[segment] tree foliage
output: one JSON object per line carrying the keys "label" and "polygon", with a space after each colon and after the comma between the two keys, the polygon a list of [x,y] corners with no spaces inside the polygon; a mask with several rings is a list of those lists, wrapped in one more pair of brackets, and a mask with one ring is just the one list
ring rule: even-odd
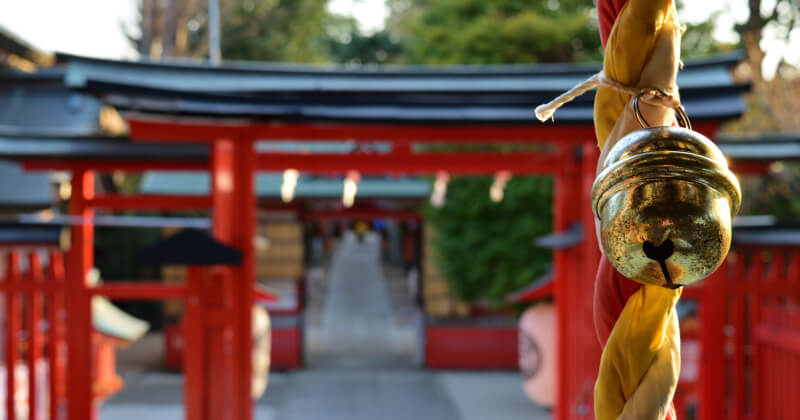
{"label": "tree foliage", "polygon": [[[222,0],[221,4],[221,21],[220,40],[223,59],[238,60],[289,62],[324,62],[326,58],[319,40],[323,33],[323,21],[326,15],[327,0]],[[207,52],[207,9],[201,9],[193,19],[190,29],[190,44],[196,55],[204,56]]]}
{"label": "tree foliage", "polygon": [[425,217],[434,227],[437,233],[434,244],[438,267],[445,275],[454,291],[467,301],[486,299],[493,304],[500,304],[508,293],[532,283],[544,273],[551,259],[550,251],[534,246],[534,237],[552,232],[552,180],[545,177],[524,177],[512,178],[506,186],[504,199],[497,203],[490,200],[489,191],[492,179],[485,177],[463,177],[453,179],[448,188],[446,203],[442,208],[426,207]]}
{"label": "tree foliage", "polygon": [[584,61],[591,59],[599,59],[602,55],[596,21],[592,16],[593,0],[497,0],[493,1],[475,0],[389,0],[392,11],[388,28],[400,36],[407,50],[406,62],[414,64],[491,64]]}
{"label": "tree foliage", "polygon": [[[602,54],[596,21],[592,16],[593,0],[499,0],[495,1],[471,0],[394,0],[389,2],[392,12],[386,28],[397,36],[406,53],[399,61],[410,64],[505,64],[599,60]],[[492,179],[484,177],[455,178],[448,187],[446,204],[442,209],[426,208],[426,217],[438,233],[434,246],[439,259],[437,266],[447,277],[452,289],[464,300],[473,301],[485,299],[494,304],[500,304],[508,293],[536,281],[551,261],[551,252],[535,247],[533,238],[552,232],[552,183],[549,178],[535,177],[514,178],[507,184],[504,199],[498,203],[491,202],[488,195]]]}
{"label": "tree foliage", "polygon": [[747,52],[750,63],[752,79],[757,90],[764,81],[762,70],[763,63],[766,56],[762,41],[768,28],[775,35],[776,41],[788,42],[794,29],[800,25],[800,6],[796,0],[777,0],[765,2],[761,0],[748,0],[749,14],[747,21],[735,27]]}
{"label": "tree foliage", "polygon": [[707,21],[695,23],[686,24],[686,30],[683,35],[681,42],[681,58],[688,59],[733,51],[739,47],[735,44],[730,44],[718,41],[712,36],[715,26],[715,21],[720,13],[715,13]]}
{"label": "tree foliage", "polygon": [[356,65],[385,64],[401,61],[405,55],[405,49],[398,41],[395,35],[386,30],[379,31],[372,33],[365,33],[361,31],[356,20],[352,17],[328,15],[324,23],[324,33],[321,39],[321,44],[329,60],[341,64]]}

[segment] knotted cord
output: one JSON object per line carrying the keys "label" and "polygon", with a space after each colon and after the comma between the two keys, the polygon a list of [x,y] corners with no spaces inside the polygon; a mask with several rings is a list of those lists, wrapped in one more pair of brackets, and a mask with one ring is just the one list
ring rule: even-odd
{"label": "knotted cord", "polygon": [[[589,91],[599,86],[608,87],[622,93],[634,96],[638,96],[640,101],[653,105],[674,109],[680,107],[680,100],[676,95],[664,90],[656,88],[639,88],[628,86],[616,81],[605,75],[602,70],[557,97],[548,103],[540,105],[535,108],[535,113],[538,120],[542,122],[552,119],[554,114],[557,109]],[[669,91],[678,91],[674,88]]]}

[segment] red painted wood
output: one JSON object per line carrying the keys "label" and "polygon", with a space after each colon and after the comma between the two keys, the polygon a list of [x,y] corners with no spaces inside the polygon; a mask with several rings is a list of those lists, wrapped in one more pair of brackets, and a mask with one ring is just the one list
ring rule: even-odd
{"label": "red painted wood", "polygon": [[[212,274],[212,279],[203,284],[205,299],[204,310],[209,313],[213,311],[231,313],[219,318],[225,321],[215,325],[206,325],[206,361],[207,377],[206,381],[207,413],[209,420],[222,420],[226,412],[233,420],[238,420],[239,411],[235,407],[237,375],[235,358],[239,356],[236,346],[236,326],[234,322],[229,322],[233,317],[238,280],[233,274],[234,270],[226,268],[216,268]],[[234,237],[236,220],[239,216],[235,193],[236,184],[235,169],[235,141],[229,138],[220,138],[211,143],[212,161],[211,185],[213,233],[215,238],[221,242],[237,247]]]}
{"label": "red painted wood", "polygon": [[[568,366],[565,362],[566,354],[569,344],[568,330],[569,326],[569,309],[566,297],[569,293],[568,282],[568,262],[566,252],[556,250],[553,254],[554,264],[554,282],[555,301],[557,313],[556,319],[557,323],[556,333],[557,337],[557,373],[556,377],[557,395],[557,402],[554,408],[554,419],[559,420],[569,420],[569,411],[568,407],[571,401]],[[553,223],[553,232],[562,232],[568,228],[567,200],[566,193],[569,187],[569,174],[558,174],[554,180]]]}
{"label": "red painted wood", "polygon": [[[750,304],[749,318],[746,327],[750,336],[747,340],[742,339],[739,343],[742,346],[737,350],[737,354],[741,354],[742,362],[742,380],[740,392],[741,400],[735,404],[737,410],[741,413],[739,418],[745,418],[749,413],[748,409],[753,403],[752,393],[747,386],[748,372],[752,367],[752,361],[753,353],[747,350],[756,347],[752,337],[753,332],[758,321],[762,297],[757,295],[746,297]],[[782,257],[782,252],[778,252],[772,253],[772,259],[771,263],[772,271],[772,278],[765,278],[765,254],[761,252],[751,253],[750,266],[750,271],[746,280],[747,283],[753,284],[761,286],[768,284],[778,284],[778,279],[773,276],[784,274],[783,267],[784,261]],[[759,372],[753,372],[751,378],[759,376]]]}
{"label": "red painted wood", "polygon": [[[303,353],[302,344],[303,331],[301,326],[285,327],[275,327],[276,315],[270,314],[273,324],[271,331],[270,365],[272,370],[278,370],[299,369],[303,368]],[[186,328],[186,323],[190,322],[188,316],[180,323],[172,325],[166,328],[166,337],[167,343],[166,362],[167,368],[181,370],[187,374],[186,379],[188,381],[198,374],[202,373],[202,370],[189,371],[190,358],[196,357],[199,352],[185,350],[191,347],[192,338],[188,335],[183,334],[191,334]],[[187,386],[187,390],[198,389],[195,385]]]}
{"label": "red painted wood", "polygon": [[730,169],[738,175],[766,175],[769,171],[770,161],[754,161],[742,162],[732,161]]}
{"label": "red painted wood", "polygon": [[[208,373],[206,360],[207,356],[207,344],[205,335],[204,314],[204,279],[208,271],[195,266],[187,266],[187,297],[185,301],[185,314],[182,325],[174,326],[171,333],[182,335],[184,344],[181,349],[181,358],[183,362],[183,370],[185,377],[184,393],[185,415],[187,420],[204,420],[208,418],[207,404],[209,400],[206,380]],[[170,347],[169,351],[173,352],[176,348]],[[173,335],[171,339],[178,339]],[[192,349],[184,352],[183,349]]]}
{"label": "red painted wood", "polygon": [[574,392],[573,407],[566,407],[572,410],[574,419],[593,419],[593,395],[594,385],[599,367],[602,349],[597,340],[593,314],[594,294],[594,283],[601,255],[594,231],[595,218],[592,209],[591,190],[595,177],[600,151],[593,138],[585,139],[580,149],[581,160],[575,164],[579,174],[579,185],[575,187],[578,192],[579,205],[575,206],[574,197],[571,205],[574,209],[574,218],[582,224],[584,231],[584,240],[577,248],[569,250],[572,270],[569,298],[573,320],[570,327],[571,340],[570,357],[566,362],[573,366]]}
{"label": "red painted wood", "polygon": [[241,135],[247,127],[246,123],[228,121],[223,123],[209,119],[209,120],[186,119],[182,120],[177,119],[139,116],[125,118],[128,124],[130,137],[135,140],[157,141],[193,141],[212,141],[222,138],[235,137]]}
{"label": "red painted wood", "polygon": [[[270,366],[272,370],[299,369],[303,367],[303,356],[302,341],[303,331],[300,326],[285,328],[278,328],[272,327],[271,332],[271,337]],[[273,322],[275,318],[273,315]]]}
{"label": "red painted wood", "polygon": [[797,369],[800,365],[800,311],[795,307],[787,306],[774,302],[764,306],[759,324],[755,329],[755,337],[760,361],[758,366],[763,368],[763,383],[766,388],[759,403],[756,415],[760,418],[797,418],[799,406],[797,396],[800,391],[800,381],[797,377]]}
{"label": "red painted wood", "polygon": [[[780,349],[800,354],[800,332],[790,329],[767,325],[759,325],[756,329],[756,338]],[[776,323],[774,319],[772,323]]]}
{"label": "red painted wood", "polygon": [[385,154],[328,154],[266,153],[258,154],[256,164],[258,171],[282,171],[288,169],[295,169],[301,172],[326,173],[344,173],[350,171],[357,171],[363,175],[382,175],[395,173],[410,174],[434,174],[440,171],[445,171],[452,175],[490,175],[504,170],[516,174],[549,174],[559,171],[564,165],[565,157],[547,153],[527,153],[424,153],[401,155],[391,153]]}
{"label": "red painted wood", "polygon": [[104,283],[89,289],[89,292],[94,295],[104,296],[110,299],[119,300],[155,300],[184,298],[188,295],[187,287],[179,284],[170,284],[151,282],[113,282],[111,283]]}
{"label": "red painted wood", "polygon": [[[296,169],[302,172],[327,173],[342,173],[352,170],[365,174],[380,175],[395,173],[410,174],[433,174],[440,171],[446,171],[454,175],[482,175],[491,174],[504,170],[518,174],[549,174],[560,170],[563,161],[563,157],[545,153],[474,153],[377,154],[314,154],[282,153],[258,154],[256,166],[258,171],[282,171],[286,169]],[[186,162],[174,161],[162,162],[127,160],[121,157],[119,161],[59,161],[49,160],[24,162],[24,168],[28,170],[76,170],[80,169],[107,172],[115,171],[142,172],[148,170],[171,170],[204,171],[208,170],[208,164],[204,162]],[[98,204],[119,206],[118,201],[132,206],[121,197],[110,198],[97,197]],[[189,208],[197,208],[196,202],[190,202]]]}
{"label": "red painted wood", "polygon": [[[581,247],[577,246],[567,249],[554,251],[554,287],[557,316],[557,354],[559,358],[556,378],[557,384],[557,401],[553,417],[559,420],[578,419],[592,416],[592,389],[596,370],[590,372],[583,360],[585,353],[594,351],[598,346],[593,328],[587,332],[585,323],[587,319],[591,322],[592,303],[578,300],[583,297],[582,292],[591,295],[594,276],[590,278],[581,278]],[[580,163],[576,161],[565,166],[554,177],[553,228],[555,233],[568,230],[572,224],[581,220],[582,186],[583,175]],[[564,154],[567,155],[574,150],[570,147],[564,147]],[[594,265],[592,270],[596,269],[597,260],[585,263]]]}
{"label": "red painted wood", "polygon": [[[67,420],[87,420],[96,418],[96,411],[93,406],[92,383],[92,325],[90,296],[85,278],[93,265],[93,239],[94,229],[91,223],[71,226],[71,247],[68,253],[66,300],[67,317],[66,321],[71,330],[67,336],[67,376],[69,383],[67,387]],[[85,202],[94,196],[94,174],[89,171],[79,170],[72,174],[72,198],[70,204],[70,213],[91,220],[94,212],[86,207]]]}
{"label": "red painted wood", "polygon": [[254,303],[255,261],[254,238],[256,234],[255,224],[256,220],[255,156],[254,141],[250,138],[237,140],[234,152],[234,204],[237,213],[228,216],[233,222],[232,240],[234,244],[242,253],[242,263],[234,269],[235,277],[234,288],[234,366],[236,375],[234,379],[234,418],[240,420],[251,420],[253,416],[252,385],[252,348],[253,344],[252,329],[252,307]]}
{"label": "red painted wood", "polygon": [[22,165],[25,170],[66,170],[71,171],[84,170],[102,172],[127,171],[128,172],[143,172],[147,170],[180,171],[203,171],[208,170],[208,163],[200,161],[188,161],[168,160],[160,161],[128,159],[121,155],[118,159],[111,160],[61,159],[27,160],[22,161]]}
{"label": "red painted wood", "polygon": [[16,367],[19,356],[20,318],[20,294],[12,288],[20,281],[19,264],[19,254],[16,252],[11,252],[7,255],[6,264],[5,282],[11,285],[12,289],[6,294],[5,311],[5,320],[6,368],[6,419],[11,420],[16,420],[15,402],[16,388]]}
{"label": "red painted wood", "polygon": [[[28,299],[27,316],[28,324],[26,329],[29,339],[27,353],[28,381],[28,408],[29,418],[33,419],[37,419],[38,415],[38,402],[41,397],[38,393],[38,386],[37,363],[42,357],[42,347],[43,341],[42,332],[43,308],[43,298],[41,290],[30,293]],[[28,257],[28,274],[26,281],[40,287],[43,279],[41,263],[39,256],[36,252],[31,252]]]}
{"label": "red painted wood", "polygon": [[390,141],[398,143],[431,142],[445,142],[468,143],[474,142],[491,143],[523,142],[528,143],[581,143],[586,139],[595,138],[592,124],[559,125],[534,123],[513,125],[505,124],[478,124],[474,125],[454,124],[393,124],[304,122],[300,123],[284,122],[259,123],[223,122],[213,120],[149,118],[141,116],[127,118],[131,139],[146,141],[209,141],[230,136],[262,140],[340,141],[344,140],[361,141]]}
{"label": "red painted wood", "polygon": [[50,292],[58,289],[58,287],[50,284],[43,284],[41,285],[31,284],[27,282],[21,282],[15,285],[8,284],[4,283],[0,283],[0,292],[7,293],[14,292],[18,294],[38,292]]}
{"label": "red painted wood", "polygon": [[518,369],[518,329],[514,327],[507,327],[453,326],[430,326],[425,327],[425,367],[436,369]]}
{"label": "red painted wood", "polygon": [[46,284],[56,286],[48,295],[48,338],[47,357],[50,363],[49,376],[49,392],[50,396],[49,419],[53,420],[60,419],[61,408],[64,403],[64,396],[66,383],[65,368],[65,355],[66,351],[65,342],[65,314],[63,289],[65,273],[63,255],[59,252],[50,252],[49,258],[50,263],[47,272]]}
{"label": "red painted wood", "polygon": [[212,217],[214,237],[221,242],[232,245],[232,235],[235,212],[233,191],[234,185],[234,157],[233,153],[234,143],[229,139],[220,139],[211,144],[211,168],[212,166],[211,179]]}
{"label": "red painted wood", "polygon": [[106,194],[97,196],[86,203],[96,209],[99,208],[110,210],[204,210],[211,208],[211,200],[210,196],[205,196],[161,195],[120,195]]}
{"label": "red painted wood", "polygon": [[703,281],[703,293],[701,303],[699,307],[701,352],[700,359],[699,393],[700,397],[699,420],[709,420],[725,418],[726,380],[724,373],[726,368],[725,351],[724,346],[725,342],[724,327],[726,323],[725,316],[725,295],[718,292],[727,288],[728,271],[730,267],[729,263],[723,265],[714,273]]}
{"label": "red painted wood", "polygon": [[733,300],[731,321],[734,333],[733,341],[734,345],[733,363],[733,399],[732,412],[729,418],[738,420],[742,419],[744,414],[745,380],[745,356],[743,352],[745,345],[745,331],[746,327],[744,317],[744,304],[742,296],[735,296]]}
{"label": "red painted wood", "polygon": [[280,298],[279,296],[268,291],[257,287],[254,291],[254,300],[261,302],[277,302]]}
{"label": "red painted wood", "polygon": [[[592,139],[582,145],[580,204],[578,218],[579,216],[584,230],[584,240],[580,247],[579,268],[579,276],[573,285],[576,295],[574,304],[577,313],[580,313],[582,329],[580,333],[586,344],[582,349],[582,377],[581,390],[594,389],[594,382],[599,368],[602,349],[596,339],[594,320],[592,306],[594,302],[594,290],[592,286],[596,276],[597,264],[601,257],[601,253],[594,230],[595,217],[592,208],[591,191],[597,170],[597,166],[600,155],[600,150]],[[582,414],[579,418],[588,419],[593,417],[593,391],[580,402],[587,410],[579,410]]]}

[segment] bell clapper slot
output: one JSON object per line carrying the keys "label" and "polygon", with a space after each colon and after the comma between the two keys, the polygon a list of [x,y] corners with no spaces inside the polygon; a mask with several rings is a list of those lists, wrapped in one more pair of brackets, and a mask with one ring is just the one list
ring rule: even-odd
{"label": "bell clapper slot", "polygon": [[671,276],[666,265],[666,260],[674,253],[674,245],[672,241],[667,239],[658,246],[653,245],[650,241],[645,241],[643,244],[643,251],[646,256],[651,259],[658,262],[665,280],[665,287],[672,289],[676,289],[682,285],[673,283]]}

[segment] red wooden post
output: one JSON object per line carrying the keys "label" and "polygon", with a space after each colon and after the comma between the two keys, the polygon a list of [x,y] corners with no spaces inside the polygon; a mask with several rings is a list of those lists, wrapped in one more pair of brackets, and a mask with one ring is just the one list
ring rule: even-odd
{"label": "red wooden post", "polygon": [[6,378],[7,382],[6,389],[6,420],[16,420],[15,402],[16,390],[15,369],[18,358],[18,354],[20,322],[19,309],[20,304],[19,277],[19,256],[17,251],[12,251],[7,255],[6,276],[6,281],[8,285],[6,297],[6,312],[5,316],[6,324]]}
{"label": "red wooden post", "polygon": [[580,197],[580,206],[575,217],[580,220],[583,227],[583,241],[580,248],[575,250],[575,260],[578,271],[573,285],[574,293],[574,303],[579,325],[574,326],[576,341],[581,340],[581,345],[577,347],[582,349],[583,354],[580,358],[582,366],[578,372],[581,381],[581,392],[588,393],[581,402],[583,409],[578,413],[580,418],[588,419],[593,418],[593,393],[595,379],[598,371],[602,349],[597,341],[593,318],[594,283],[601,254],[595,233],[595,219],[592,207],[591,192],[596,173],[600,151],[593,138],[581,145],[580,181],[578,193]]}
{"label": "red wooden post", "polygon": [[236,213],[231,215],[234,219],[232,237],[235,245],[242,253],[242,263],[236,270],[236,279],[234,283],[235,297],[235,335],[235,371],[238,376],[235,386],[234,405],[237,411],[234,418],[240,420],[251,420],[253,415],[252,388],[252,307],[254,303],[255,251],[254,247],[256,210],[255,171],[255,159],[254,140],[250,138],[237,139],[235,150],[234,177],[234,193]]}
{"label": "red wooden post", "polygon": [[64,284],[64,267],[62,254],[55,252],[50,254],[47,281],[51,289],[48,299],[48,344],[49,376],[49,389],[50,399],[49,410],[49,420],[56,420],[61,418],[60,406],[63,401],[62,394],[65,386],[64,343],[64,297],[62,288]]}
{"label": "red wooden post", "polygon": [[[702,303],[699,308],[700,328],[701,332],[700,337],[701,352],[700,359],[699,391],[700,397],[699,420],[712,420],[725,418],[725,390],[726,386],[724,342],[725,306],[726,299],[725,284],[728,280],[728,273],[731,262],[730,257],[717,271],[703,281],[701,299]],[[736,255],[737,260],[744,257],[741,255]]]}
{"label": "red wooden post", "polygon": [[[734,402],[733,406],[735,419],[745,419],[746,401],[748,397],[746,380],[748,367],[746,353],[748,347],[753,348],[755,344],[751,334],[756,328],[757,313],[750,312],[749,324],[745,322],[744,306],[746,293],[739,293],[734,298],[734,308],[733,319],[735,335],[734,370]],[[763,252],[759,249],[750,249],[749,270],[742,270],[742,276],[736,279],[738,284],[751,287],[755,292],[764,288],[765,284],[763,277],[764,269]],[[757,302],[763,297],[757,292],[749,295],[750,302],[754,302],[750,308],[758,310]],[[747,331],[750,331],[749,343],[746,338]]]}
{"label": "red wooden post", "polygon": [[[479,125],[447,124],[425,125],[420,124],[408,125],[387,123],[293,122],[242,123],[238,122],[222,123],[213,120],[197,121],[156,119],[144,117],[131,117],[126,119],[133,139],[144,141],[185,141],[189,142],[210,141],[230,136],[232,132],[247,131],[252,138],[260,138],[311,141],[340,141],[344,139],[355,141],[391,141],[395,143],[413,143],[423,140],[431,142],[482,143],[552,143],[553,139],[560,139],[562,144],[580,144],[585,139],[594,137],[595,133],[591,124],[552,125],[535,123],[529,124],[483,124]],[[702,132],[708,123],[698,122],[692,125]]]}
{"label": "red wooden post", "polygon": [[234,345],[233,302],[231,286],[234,281],[229,267],[214,267],[204,281],[206,329],[207,340],[210,344],[207,349],[208,373],[206,380],[208,384],[207,393],[216,393],[221,396],[217,398],[209,398],[208,417],[212,419],[236,419],[235,394],[235,380],[238,374],[234,361],[235,353]]}
{"label": "red wooden post", "polygon": [[[38,399],[39,399],[37,383],[38,378],[37,373],[37,363],[41,358],[42,333],[41,329],[42,313],[43,309],[42,300],[42,292],[35,287],[31,291],[28,303],[28,323],[27,330],[29,339],[27,353],[28,375],[28,397],[29,419],[34,420],[38,420],[39,415],[38,410]],[[42,280],[41,265],[39,257],[36,252],[31,252],[29,256],[27,281],[33,286],[42,286]]]}
{"label": "red wooden post", "polygon": [[562,156],[545,152],[505,153],[414,153],[404,154],[395,152],[382,154],[355,153],[346,155],[324,153],[305,154],[291,153],[264,153],[256,155],[256,167],[262,171],[281,171],[291,168],[302,172],[329,173],[339,173],[355,170],[362,174],[377,174],[382,175],[387,173],[430,174],[443,170],[452,175],[473,174],[493,174],[504,170],[519,174],[551,174],[560,170],[565,162]]}
{"label": "red wooden post", "polygon": [[[758,418],[759,408],[764,396],[763,389],[767,381],[763,380],[765,372],[762,368],[762,357],[761,352],[762,346],[755,337],[756,331],[763,321],[762,304],[769,301],[765,295],[760,293],[753,293],[749,296],[750,304],[750,347],[752,351],[750,358],[751,362],[751,391],[748,395],[751,402],[749,406],[749,415]],[[766,281],[770,285],[787,284],[786,273],[786,248],[779,248],[772,251],[772,259]],[[760,271],[751,276],[751,281],[761,285],[759,289],[767,284],[762,283]]]}
{"label": "red wooden post", "polygon": [[[206,351],[209,362],[208,386],[216,386],[217,391],[212,393],[209,388],[209,419],[218,420],[227,412],[230,418],[238,420],[237,397],[240,372],[236,359],[239,355],[237,348],[237,329],[235,309],[237,302],[237,287],[243,282],[233,276],[233,270],[226,268],[217,268],[210,283],[206,282],[203,292],[208,294],[209,300],[207,307],[210,317],[212,308],[216,323],[209,326]],[[246,210],[238,208],[239,203],[236,198],[236,145],[232,139],[223,138],[214,141],[211,146],[212,156],[212,168],[211,179],[213,231],[215,238],[222,242],[235,247],[239,245],[234,239],[237,221]]]}
{"label": "red wooden post", "polygon": [[72,215],[82,216],[85,220],[82,225],[71,226],[71,246],[68,252],[67,280],[65,296],[67,303],[67,323],[70,327],[70,333],[66,335],[67,345],[67,375],[69,382],[67,393],[68,420],[81,420],[94,419],[96,414],[93,408],[92,381],[92,338],[91,299],[86,281],[88,272],[93,266],[93,240],[94,228],[92,223],[93,211],[85,204],[94,197],[94,175],[91,171],[75,170],[72,176],[72,197],[70,205]]}
{"label": "red wooden post", "polygon": [[184,349],[184,369],[185,385],[184,389],[185,415],[186,420],[204,420],[208,418],[206,403],[209,399],[206,382],[206,350],[204,303],[203,298],[204,276],[208,273],[205,269],[189,266],[187,270],[187,280],[188,295],[185,301],[185,312],[183,322],[184,338],[185,342]]}
{"label": "red wooden post", "polygon": [[[556,377],[557,395],[554,416],[557,420],[568,420],[568,404],[568,365],[569,361],[564,357],[568,344],[568,308],[566,298],[568,291],[565,277],[568,264],[565,253],[559,250],[553,254],[555,276],[554,293],[557,317],[556,315],[557,325],[556,331],[557,337],[556,347],[557,363],[557,372]],[[557,174],[554,179],[553,222],[553,231],[557,232],[565,230],[567,226],[567,219],[565,211],[566,201],[564,190],[567,189],[568,181],[565,174]]]}
{"label": "red wooden post", "polygon": [[[575,304],[576,282],[581,273],[577,265],[580,251],[574,248],[554,251],[554,264],[555,280],[554,291],[557,315],[557,354],[559,358],[557,362],[557,400],[554,418],[561,420],[573,419],[581,414],[581,406],[586,399],[581,389],[583,378],[579,358],[573,357],[576,350],[583,352],[583,348],[577,349],[576,337],[580,335],[575,328],[580,322],[580,314],[587,309]],[[561,172],[557,173],[554,180],[553,232],[564,232],[575,222],[579,220],[579,207],[574,202],[575,195],[580,193],[581,173],[574,163],[564,167]],[[566,147],[563,152],[568,153],[574,148]],[[583,279],[590,284],[594,280]],[[592,410],[589,406],[587,414],[591,414]],[[587,401],[591,402],[591,392]],[[590,338],[594,341],[594,333]]]}

